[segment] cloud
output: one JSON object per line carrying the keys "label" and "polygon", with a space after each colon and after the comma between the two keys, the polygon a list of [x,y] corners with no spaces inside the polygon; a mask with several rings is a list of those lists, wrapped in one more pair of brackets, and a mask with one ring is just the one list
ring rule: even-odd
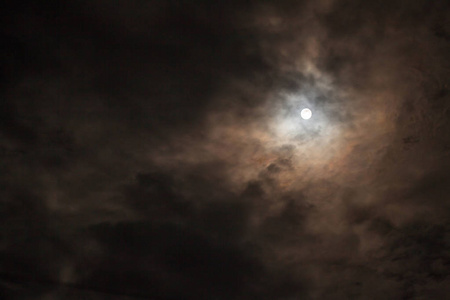
{"label": "cloud", "polygon": [[[448,283],[448,207],[446,203],[449,147],[448,64],[448,4],[444,1],[394,1],[389,3],[346,1],[176,1],[105,1],[58,3],[51,2],[11,4],[2,25],[2,35],[11,47],[3,49],[0,124],[2,206],[1,272],[7,298],[54,299],[91,294],[93,299],[156,297],[163,299],[368,299],[417,299],[444,298]],[[314,116],[306,122],[297,116],[302,107],[311,107]]]}

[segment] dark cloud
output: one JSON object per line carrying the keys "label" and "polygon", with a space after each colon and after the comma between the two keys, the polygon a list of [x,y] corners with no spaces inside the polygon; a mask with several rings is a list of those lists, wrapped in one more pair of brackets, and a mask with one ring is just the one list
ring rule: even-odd
{"label": "dark cloud", "polygon": [[[7,299],[442,299],[448,294],[449,212],[448,199],[449,133],[449,5],[447,1],[370,1],[332,0],[310,1],[94,1],[28,1],[2,5],[1,35],[5,45],[1,51],[0,150],[0,211],[2,231],[0,243],[0,297]],[[310,107],[314,116],[306,122],[298,117],[302,107]]]}

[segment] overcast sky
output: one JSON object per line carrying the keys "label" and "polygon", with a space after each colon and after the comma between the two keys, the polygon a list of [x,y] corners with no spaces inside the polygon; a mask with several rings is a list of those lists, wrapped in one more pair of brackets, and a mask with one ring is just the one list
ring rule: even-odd
{"label": "overcast sky", "polygon": [[[172,299],[278,299],[445,299],[450,293],[450,84],[450,2],[425,0],[363,1],[332,0],[276,1],[226,0],[212,1],[76,0],[72,1],[12,1],[1,8],[2,27],[0,118],[0,298],[5,299]],[[304,108],[312,109],[312,119],[302,120],[299,112]]]}

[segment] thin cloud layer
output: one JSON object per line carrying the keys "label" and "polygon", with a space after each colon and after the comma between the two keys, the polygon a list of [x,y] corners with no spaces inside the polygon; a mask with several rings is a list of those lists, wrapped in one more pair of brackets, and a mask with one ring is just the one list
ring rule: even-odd
{"label": "thin cloud layer", "polygon": [[[2,36],[9,46],[3,50],[0,128],[1,140],[1,209],[2,225],[0,282],[4,299],[77,299],[88,296],[92,299],[443,299],[448,293],[449,233],[449,92],[449,4],[445,1],[316,1],[114,1],[49,2],[13,4],[3,10]],[[310,120],[301,120],[299,113],[306,106],[314,112]]]}

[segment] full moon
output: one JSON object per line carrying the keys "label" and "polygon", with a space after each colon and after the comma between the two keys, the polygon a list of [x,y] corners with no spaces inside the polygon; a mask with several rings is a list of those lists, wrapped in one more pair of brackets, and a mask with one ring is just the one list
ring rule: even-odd
{"label": "full moon", "polygon": [[312,111],[310,109],[306,108],[302,110],[301,113],[301,117],[306,120],[310,119],[312,115]]}

